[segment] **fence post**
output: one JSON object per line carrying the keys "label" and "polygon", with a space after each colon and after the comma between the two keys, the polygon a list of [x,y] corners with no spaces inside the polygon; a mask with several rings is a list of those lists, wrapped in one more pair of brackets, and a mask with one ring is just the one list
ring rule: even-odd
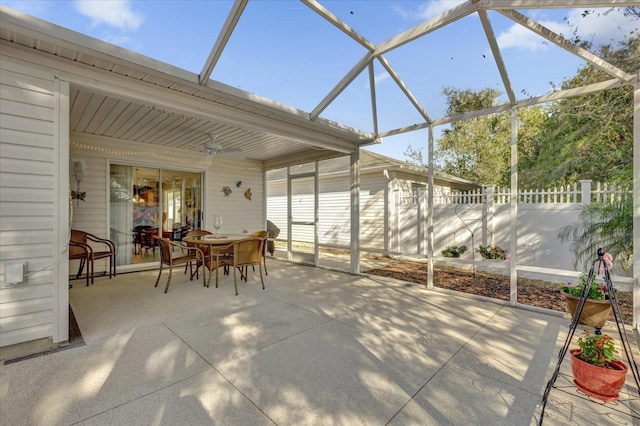
{"label": "fence post", "polygon": [[488,186],[483,186],[483,190],[484,194],[483,199],[483,221],[482,225],[483,229],[482,238],[482,244],[486,246],[490,243],[487,240],[487,230],[491,230],[491,244],[493,244],[493,224],[494,202],[494,185]]}
{"label": "fence post", "polygon": [[591,184],[592,180],[588,179],[586,180],[580,180],[581,186],[581,203],[584,204],[590,204],[591,202]]}

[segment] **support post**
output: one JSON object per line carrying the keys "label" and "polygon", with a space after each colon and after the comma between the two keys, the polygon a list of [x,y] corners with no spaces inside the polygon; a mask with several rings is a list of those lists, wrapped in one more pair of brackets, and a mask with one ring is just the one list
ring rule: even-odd
{"label": "support post", "polygon": [[580,180],[581,188],[581,199],[580,203],[585,205],[591,203],[591,185],[592,181],[591,179],[588,179],[584,180]]}
{"label": "support post", "polygon": [[356,151],[350,154],[350,193],[351,215],[351,221],[350,226],[351,230],[350,253],[350,274],[358,274],[360,271],[359,257],[360,253],[360,214],[359,201],[360,179],[360,152],[357,146]]}
{"label": "support post", "polygon": [[634,99],[633,106],[634,110],[633,117],[633,211],[633,286],[633,325],[634,329],[638,330],[640,319],[640,71],[635,75],[634,90]]}
{"label": "support post", "polygon": [[427,255],[428,259],[427,282],[427,288],[433,288],[433,271],[434,267],[433,254],[433,243],[434,239],[433,234],[433,210],[434,188],[433,165],[434,140],[433,133],[433,125],[430,124],[428,130],[428,180],[427,195],[428,199],[427,214]]}
{"label": "support post", "polygon": [[517,134],[518,124],[517,107],[512,107],[511,112],[511,179],[510,202],[510,246],[509,253],[510,285],[510,295],[509,304],[513,306],[517,305],[517,258],[518,238],[517,234],[518,226],[518,221],[517,217],[518,211],[518,202],[517,198],[518,184],[518,161]]}

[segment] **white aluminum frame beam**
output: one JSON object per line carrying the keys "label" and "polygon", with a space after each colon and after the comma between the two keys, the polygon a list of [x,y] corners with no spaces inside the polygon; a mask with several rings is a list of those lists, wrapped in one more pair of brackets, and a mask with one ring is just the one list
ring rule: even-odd
{"label": "white aluminum frame beam", "polygon": [[497,66],[506,92],[511,105],[515,105],[517,100],[513,91],[505,65],[492,27],[486,11],[482,10],[478,10],[478,14]]}
{"label": "white aluminum frame beam", "polygon": [[[584,95],[623,86],[629,84],[616,79],[609,80],[589,85],[550,93],[537,97],[518,101],[515,106],[520,107],[532,106],[538,104],[546,102]],[[433,121],[431,125],[440,125],[452,123],[470,118],[478,117],[507,111],[511,107],[506,103],[493,107],[452,116],[444,117]],[[410,132],[427,128],[430,125],[426,123],[422,123],[386,131],[377,134],[381,138]]]}
{"label": "white aluminum frame beam", "polygon": [[381,55],[434,31],[466,16],[474,12],[478,9],[474,1],[471,0],[454,7],[447,11],[437,16],[411,28],[377,45],[376,55]]}
{"label": "white aluminum frame beam", "polygon": [[347,24],[336,16],[315,0],[299,0],[326,20],[371,52],[374,52],[376,48],[374,43],[371,42],[354,30]]}
{"label": "white aluminum frame beam", "polygon": [[316,120],[320,114],[325,110],[332,101],[336,99],[339,94],[346,89],[349,85],[371,62],[374,56],[371,52],[367,52],[358,62],[325,97],[310,114],[311,121]]}
{"label": "white aluminum frame beam", "polygon": [[384,56],[380,55],[377,59],[383,66],[408,99],[413,105],[426,122],[431,122],[432,120],[418,101],[388,62]]}
{"label": "white aluminum frame beam", "polygon": [[543,26],[529,18],[514,10],[501,10],[500,13],[517,23],[527,28],[535,33],[565,50],[572,53],[590,63],[605,72],[613,76],[621,79],[627,82],[631,82],[633,75],[625,72],[621,70],[594,54],[585,49],[578,46],[556,33]]}
{"label": "white aluminum frame beam", "polygon": [[477,4],[478,8],[495,10],[516,9],[551,9],[556,8],[560,9],[571,8],[604,8],[628,6],[638,6],[637,0],[585,0],[511,0],[507,1],[501,0],[477,0]]}
{"label": "white aluminum frame beam", "polygon": [[200,86],[205,86],[209,78],[236,26],[249,0],[236,0],[228,16],[212,49],[208,57],[198,78]]}

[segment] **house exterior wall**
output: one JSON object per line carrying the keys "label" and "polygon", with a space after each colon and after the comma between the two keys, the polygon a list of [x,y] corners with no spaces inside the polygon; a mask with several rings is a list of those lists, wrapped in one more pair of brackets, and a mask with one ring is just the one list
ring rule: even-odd
{"label": "house exterior wall", "polygon": [[[81,134],[71,135],[70,158],[85,160],[85,177],[81,184],[81,190],[86,192],[86,201],[73,202],[73,229],[81,229],[101,237],[110,238],[109,199],[109,164],[124,164],[133,166],[204,172],[204,190],[205,202],[204,207],[203,228],[213,230],[211,223],[213,214],[220,213],[223,217],[222,233],[238,234],[266,229],[264,214],[264,185],[263,174],[259,163],[250,161],[240,161],[221,157],[217,158],[203,159],[202,155],[189,151],[165,148],[160,151],[155,147],[139,142],[109,138],[102,138]],[[106,271],[108,266],[108,259],[96,263],[95,272]],[[222,186],[229,186],[233,191],[228,197],[222,191]],[[251,201],[244,197],[244,192],[251,188]],[[70,270],[77,269],[77,261],[71,261]],[[241,188],[236,187],[237,180],[242,182]]]}
{"label": "house exterior wall", "polygon": [[[68,340],[68,292],[67,283],[59,279],[68,275],[67,264],[60,261],[66,257],[66,246],[59,240],[69,232],[67,224],[68,199],[66,170],[68,166],[68,146],[60,134],[68,130],[68,115],[63,112],[68,106],[68,85],[56,79],[52,73],[3,57],[0,61],[0,260],[3,278],[0,282],[0,347],[41,339],[50,339],[54,342]],[[6,265],[27,262],[26,277],[22,283],[7,284]]]}
{"label": "house exterior wall", "polygon": [[[77,77],[73,74],[58,71],[11,57],[3,55],[0,59],[0,344],[2,349],[41,340],[50,345],[68,340],[69,270],[77,270],[77,261],[69,262],[67,252],[70,227],[88,231],[102,237],[110,238],[109,219],[109,166],[111,162],[205,172],[204,190],[205,198],[204,227],[211,229],[210,222],[214,213],[223,214],[223,233],[245,233],[266,229],[264,187],[264,176],[260,162],[219,157],[205,159],[201,153],[156,147],[145,144],[110,138],[99,138],[85,134],[69,134],[69,89]],[[85,160],[85,174],[80,190],[86,193],[85,201],[73,202],[73,214],[71,222],[69,190],[76,185],[69,166],[69,158]],[[6,284],[5,265],[24,262],[28,264],[27,277],[23,283],[11,285]],[[106,269],[106,260],[96,263],[96,273]],[[224,196],[222,186],[233,188],[232,195]],[[251,188],[251,201],[243,194]],[[83,85],[87,85],[87,79],[81,76]],[[235,187],[238,181],[242,182],[241,188]]]}

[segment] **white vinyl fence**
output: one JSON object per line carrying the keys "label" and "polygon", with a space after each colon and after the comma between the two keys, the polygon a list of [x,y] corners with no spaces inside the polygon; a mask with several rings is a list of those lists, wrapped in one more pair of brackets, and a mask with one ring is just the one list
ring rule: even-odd
{"label": "white vinyl fence", "polygon": [[[517,210],[518,266],[531,269],[546,268],[574,271],[573,258],[569,242],[562,244],[558,237],[561,228],[576,221],[584,203],[619,200],[632,195],[631,190],[599,183],[594,186],[589,179],[569,187],[530,191],[519,191],[517,195],[518,205]],[[447,246],[464,245],[470,249],[460,257],[464,260],[480,260],[479,254],[475,251],[480,244],[497,245],[509,251],[512,236],[510,222],[511,209],[510,204],[511,194],[508,188],[487,187],[472,193],[434,194],[433,217],[434,239],[434,258],[441,257],[441,253]],[[414,194],[399,194],[397,198],[398,232],[390,251],[404,255],[427,256],[426,231],[426,193],[421,191]]]}

